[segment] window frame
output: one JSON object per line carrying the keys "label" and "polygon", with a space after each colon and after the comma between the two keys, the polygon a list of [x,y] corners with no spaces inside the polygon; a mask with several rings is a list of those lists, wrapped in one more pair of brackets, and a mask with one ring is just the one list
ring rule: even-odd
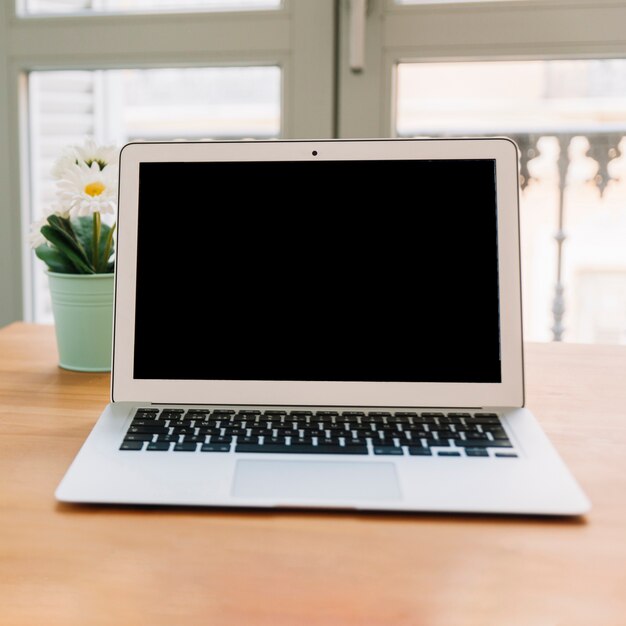
{"label": "window frame", "polygon": [[534,60],[626,58],[626,2],[622,0],[525,0],[462,2],[435,4],[400,5],[392,0],[369,0],[365,40],[365,66],[363,72],[355,73],[349,69],[349,0],[341,0],[340,15],[338,90],[338,137],[391,137],[395,135],[395,70],[397,62],[440,62],[506,60]]}
{"label": "window frame", "polygon": [[[335,52],[335,0],[283,0],[282,8],[264,10],[155,12],[40,15],[19,13],[14,2],[0,4],[0,83],[8,88],[0,96],[0,186],[6,191],[0,198],[0,288],[4,296],[0,301],[0,325],[20,318],[32,322],[34,256],[27,243],[31,219],[31,193],[29,175],[29,152],[27,73],[34,70],[73,70],[261,65],[277,65],[282,69],[281,138],[325,138],[333,135],[335,126]],[[331,45],[319,46],[325,38]]]}

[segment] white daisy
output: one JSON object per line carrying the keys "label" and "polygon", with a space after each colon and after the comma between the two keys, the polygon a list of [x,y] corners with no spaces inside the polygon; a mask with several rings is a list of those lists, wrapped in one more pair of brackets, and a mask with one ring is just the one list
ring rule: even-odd
{"label": "white daisy", "polygon": [[74,164],[59,172],[61,178],[57,183],[59,201],[71,217],[89,216],[96,212],[105,213],[115,213],[117,198],[117,167],[109,165],[101,169],[98,162],[93,161],[90,167],[83,163],[78,165]]}
{"label": "white daisy", "polygon": [[108,166],[117,167],[119,152],[115,146],[99,146],[92,140],[90,139],[85,141],[84,146],[70,146],[65,149],[52,168],[52,173],[55,178],[64,178],[68,168],[79,166],[83,164],[89,167],[95,162],[101,170]]}

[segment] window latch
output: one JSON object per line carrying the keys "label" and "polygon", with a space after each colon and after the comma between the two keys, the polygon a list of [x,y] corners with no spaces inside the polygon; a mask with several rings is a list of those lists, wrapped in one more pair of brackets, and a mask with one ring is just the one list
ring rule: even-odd
{"label": "window latch", "polygon": [[349,0],[349,67],[351,72],[356,73],[363,73],[365,66],[365,56],[366,22],[368,0]]}

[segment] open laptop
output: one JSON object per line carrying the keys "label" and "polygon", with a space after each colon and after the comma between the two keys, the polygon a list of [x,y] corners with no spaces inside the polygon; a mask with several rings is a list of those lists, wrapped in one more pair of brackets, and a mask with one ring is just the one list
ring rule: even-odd
{"label": "open laptop", "polygon": [[264,507],[308,507],[390,510],[575,515],[589,510],[589,502],[524,404],[518,214],[518,157],[514,143],[500,139],[276,141],[128,144],[121,152],[111,404],[107,406],[57,490],[56,497],[65,502]]}

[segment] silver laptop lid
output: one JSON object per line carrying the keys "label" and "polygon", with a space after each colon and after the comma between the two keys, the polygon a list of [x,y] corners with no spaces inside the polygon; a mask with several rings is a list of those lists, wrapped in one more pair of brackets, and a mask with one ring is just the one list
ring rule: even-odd
{"label": "silver laptop lid", "polygon": [[112,400],[170,403],[296,404],[366,406],[520,406],[523,400],[516,147],[507,139],[460,140],[367,140],[130,144],[123,149],[120,164],[115,331]]}

